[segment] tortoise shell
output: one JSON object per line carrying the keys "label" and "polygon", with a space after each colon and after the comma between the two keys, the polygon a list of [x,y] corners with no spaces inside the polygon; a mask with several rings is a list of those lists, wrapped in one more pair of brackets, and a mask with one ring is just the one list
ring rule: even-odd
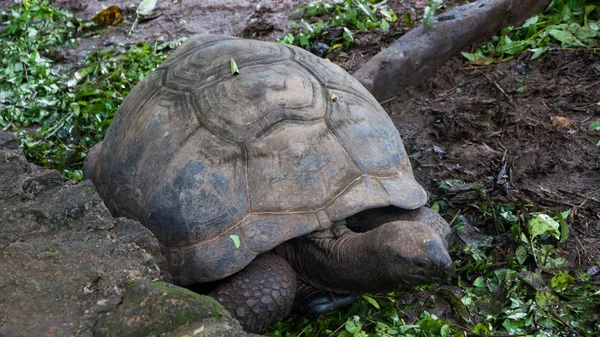
{"label": "tortoise shell", "polygon": [[[338,66],[294,46],[213,35],[201,35],[190,39],[173,53],[159,68],[136,85],[120,107],[107,133],[91,176],[106,204],[115,215],[137,219],[158,237],[174,279],[182,284],[218,280],[239,271],[259,254],[270,250],[287,240],[330,227],[336,222],[363,210],[391,205],[406,209],[415,209],[426,203],[426,193],[414,179],[408,158],[398,132],[384,110],[361,84]],[[231,57],[238,64],[239,74],[234,76],[230,70]]]}

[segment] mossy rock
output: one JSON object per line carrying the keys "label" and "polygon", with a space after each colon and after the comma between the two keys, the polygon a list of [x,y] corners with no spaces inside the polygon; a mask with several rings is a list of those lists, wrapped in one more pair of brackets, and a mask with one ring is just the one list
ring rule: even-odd
{"label": "mossy rock", "polygon": [[195,322],[201,322],[206,319],[222,319],[226,321],[231,320],[230,314],[213,298],[195,293],[187,289],[159,281],[133,280],[127,284],[122,303],[117,309],[101,317],[94,328],[94,335],[98,337],[145,336],[158,335],[172,331],[183,325]]}

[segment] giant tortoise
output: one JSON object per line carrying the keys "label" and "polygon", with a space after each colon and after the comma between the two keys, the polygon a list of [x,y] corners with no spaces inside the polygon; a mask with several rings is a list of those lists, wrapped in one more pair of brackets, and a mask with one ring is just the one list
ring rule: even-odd
{"label": "giant tortoise", "polygon": [[[159,68],[137,84],[122,103],[103,141],[90,151],[84,170],[84,177],[91,179],[112,214],[138,220],[157,236],[174,282],[184,285],[222,280],[212,293],[248,330],[255,331],[286,316],[292,308],[297,282],[324,291],[342,294],[389,291],[400,287],[433,282],[453,272],[453,265],[444,245],[449,225],[435,212],[424,207],[427,193],[414,179],[409,161],[399,134],[388,116],[372,95],[344,70],[299,48],[281,44],[212,35],[200,35],[187,40]],[[237,63],[239,74],[235,75],[230,68],[231,59]]]}

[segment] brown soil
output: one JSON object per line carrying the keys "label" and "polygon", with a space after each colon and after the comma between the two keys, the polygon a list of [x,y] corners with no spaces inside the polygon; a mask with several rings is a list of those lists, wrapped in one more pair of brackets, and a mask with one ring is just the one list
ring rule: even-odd
{"label": "brown soil", "polygon": [[[385,104],[401,134],[411,158],[417,179],[428,187],[433,200],[443,199],[452,207],[462,213],[471,224],[497,234],[495,223],[481,209],[482,202],[511,203],[517,207],[514,215],[572,210],[568,220],[571,238],[562,249],[574,266],[593,266],[600,260],[600,148],[595,145],[600,139],[600,132],[588,130],[590,123],[600,119],[600,56],[599,52],[556,50],[550,52],[538,60],[531,61],[526,54],[514,60],[489,66],[472,65],[460,58],[453,59],[422,87],[410,89],[398,95],[392,102]],[[439,188],[439,180],[461,180],[447,192]]]}

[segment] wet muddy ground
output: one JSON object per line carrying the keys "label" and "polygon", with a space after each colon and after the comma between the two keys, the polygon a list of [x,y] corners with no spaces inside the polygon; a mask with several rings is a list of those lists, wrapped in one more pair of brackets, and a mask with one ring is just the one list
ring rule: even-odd
{"label": "wet muddy ground", "polygon": [[[531,61],[528,54],[517,59],[495,65],[477,66],[458,58],[453,59],[422,87],[408,90],[386,105],[405,142],[418,180],[426,184],[433,199],[440,198],[462,213],[471,224],[493,234],[495,225],[489,227],[481,208],[482,202],[514,204],[517,208],[515,214],[539,212],[551,213],[572,209],[570,219],[571,239],[562,250],[575,266],[588,266],[597,264],[600,258],[600,148],[596,144],[600,139],[600,133],[589,130],[590,123],[600,118],[600,53],[585,51],[554,50],[537,60]],[[447,192],[439,186],[439,181],[457,180]]]}

